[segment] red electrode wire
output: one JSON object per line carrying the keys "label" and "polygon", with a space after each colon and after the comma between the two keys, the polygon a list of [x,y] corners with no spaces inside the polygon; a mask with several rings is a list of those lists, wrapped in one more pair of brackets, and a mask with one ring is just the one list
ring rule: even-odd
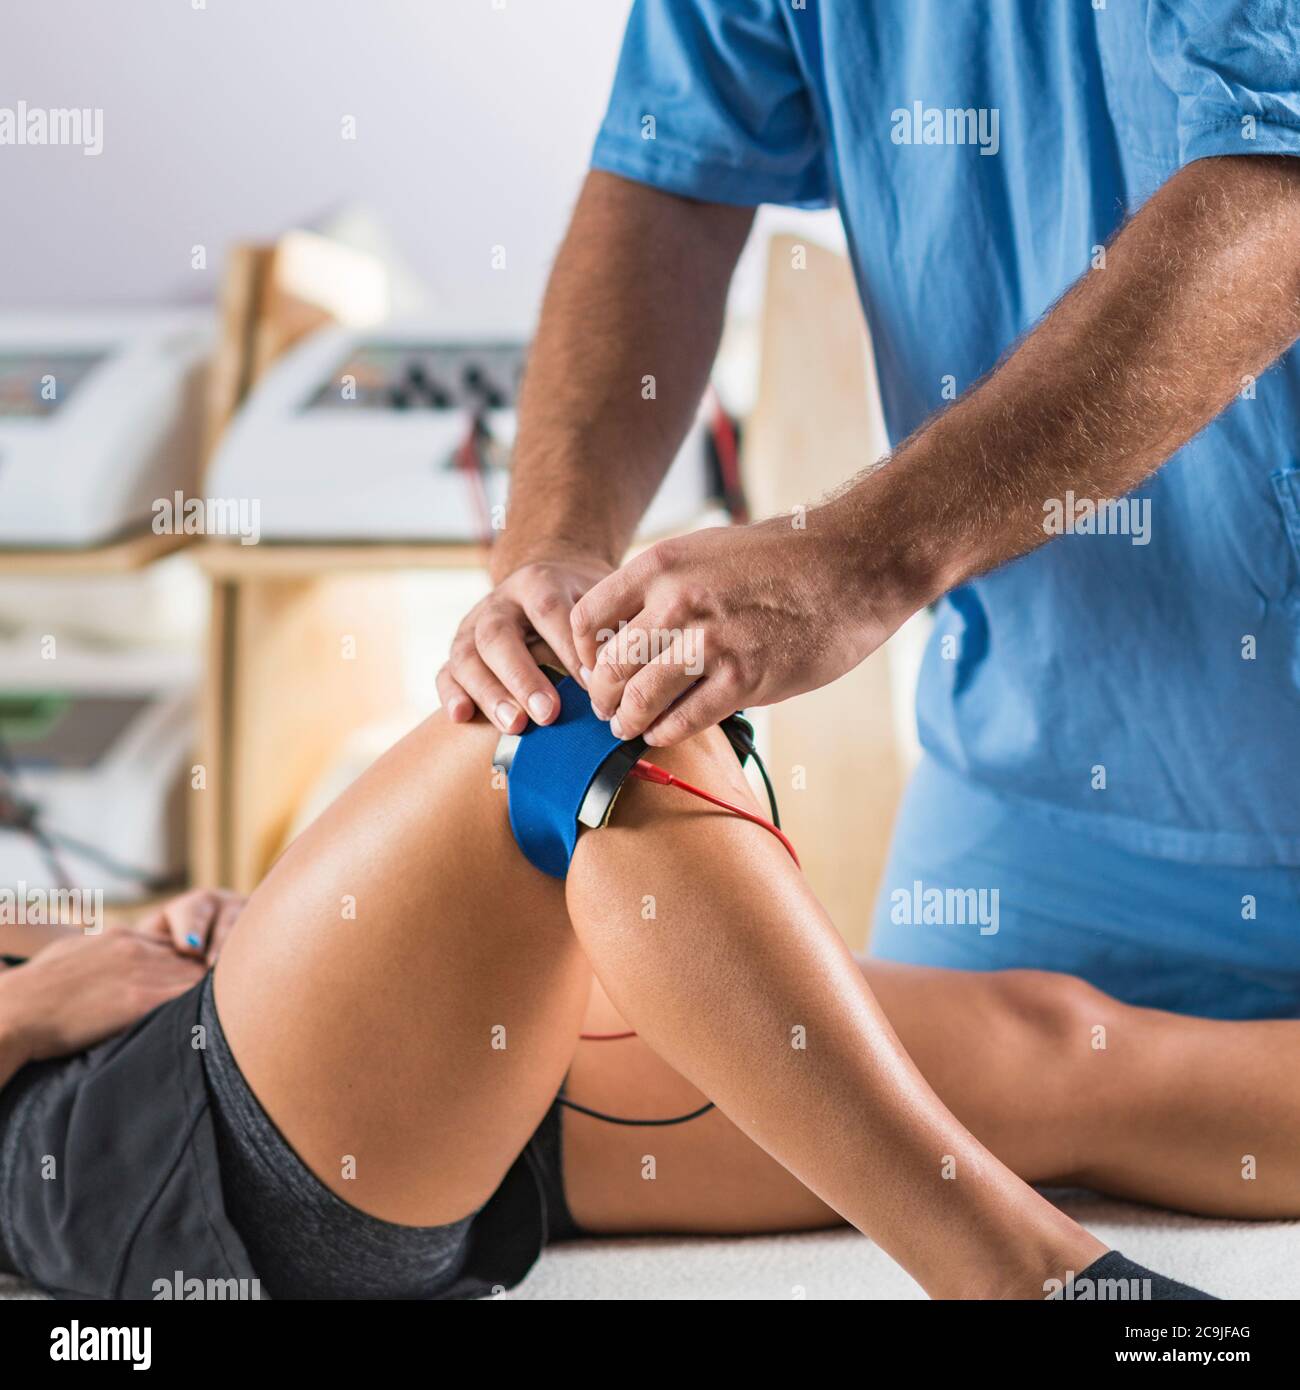
{"label": "red electrode wire", "polygon": [[761,827],[776,837],[787,851],[797,866],[801,868],[800,861],[792,843],[784,833],[770,821],[679,778],[662,768],[644,759],[639,759],[631,768],[631,775],[643,780],[680,789]]}
{"label": "red electrode wire", "polygon": [[[776,837],[791,856],[797,867],[801,867],[800,861],[791,841],[776,825],[760,816],[680,779],[665,769],[644,759],[640,759],[632,766],[631,775],[639,779],[661,785],[675,787],[763,828]],[[638,1036],[634,1030],[615,1033],[601,1034],[579,1033],[580,1040],[602,1042],[622,1040]]]}
{"label": "red electrode wire", "polygon": [[726,410],[716,389],[709,385],[710,425],[727,503],[736,524],[745,524],[749,518],[740,473],[738,446],[734,424]]}
{"label": "red electrode wire", "polygon": [[466,478],[477,514],[482,545],[490,547],[494,539],[490,506],[484,475],[484,465],[480,445],[486,430],[479,414],[473,414],[467,435],[456,453],[456,464]]}

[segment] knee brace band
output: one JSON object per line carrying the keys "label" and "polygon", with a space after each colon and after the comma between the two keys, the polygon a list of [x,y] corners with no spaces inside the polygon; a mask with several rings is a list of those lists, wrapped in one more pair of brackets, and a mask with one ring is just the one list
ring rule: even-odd
{"label": "knee brace band", "polygon": [[[581,823],[602,825],[629,769],[643,747],[641,739],[624,744],[593,711],[586,691],[567,675],[557,685],[561,708],[558,718],[550,725],[530,724],[523,734],[502,736],[492,762],[507,773],[510,825],[517,843],[529,862],[551,877],[565,878]],[[611,775],[621,766],[611,793],[603,798],[599,815],[589,809],[587,822],[580,821],[583,806],[594,781],[612,759]],[[621,749],[636,750],[618,757]]]}
{"label": "knee brace band", "polygon": [[[619,740],[593,711],[587,691],[568,675],[556,682],[562,710],[552,725],[530,725],[523,734],[502,736],[492,762],[507,773],[510,828],[524,856],[542,872],[559,879],[565,878],[581,827],[597,828],[606,824],[623,783],[645,748],[644,739]],[[752,749],[752,730],[745,719],[734,715],[722,725],[743,764]]]}

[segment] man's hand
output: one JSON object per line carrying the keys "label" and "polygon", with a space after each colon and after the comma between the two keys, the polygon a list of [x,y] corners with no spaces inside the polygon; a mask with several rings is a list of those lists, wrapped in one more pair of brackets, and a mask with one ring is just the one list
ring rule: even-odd
{"label": "man's hand", "polygon": [[796,528],[787,517],[734,529],[710,529],[658,544],[597,585],[574,608],[570,622],[578,655],[591,673],[586,683],[596,710],[622,739],[644,734],[652,747],[675,744],[745,706],[769,704],[829,683],[858,664],[910,614],[905,604],[891,615],[875,611],[867,599],[867,575],[857,573],[851,559],[854,549],[838,531],[834,504],[807,513],[807,526]]}
{"label": "man's hand", "polygon": [[570,630],[569,615],[574,603],[596,582],[611,572],[611,565],[600,559],[582,557],[526,564],[509,575],[465,616],[455,637],[448,662],[438,671],[437,686],[443,707],[455,723],[472,719],[476,705],[502,732],[521,733],[529,716],[538,724],[550,723],[560,711],[554,687],[538,666],[526,645],[535,634],[548,644],[572,675],[579,677],[580,665]]}
{"label": "man's hand", "polygon": [[[573,677],[582,678],[567,619],[574,601],[615,567],[685,437],[698,408],[720,336],[728,283],[755,210],[679,197],[631,180],[595,170],[588,175],[551,275],[519,400],[507,524],[491,550],[491,571],[497,586],[463,621],[437,683],[442,705],[454,722],[472,720],[476,706],[504,732],[522,732],[527,717],[549,724],[560,712],[554,690],[526,649],[534,634],[550,646]],[[656,381],[653,394],[643,392],[648,376]]]}
{"label": "man's hand", "polygon": [[[1172,176],[1109,246],[1106,265],[1085,275],[993,373],[901,443],[885,466],[872,467],[825,505],[809,511],[804,534],[777,520],[732,532],[705,532],[655,548],[594,588],[573,610],[573,630],[579,657],[596,672],[587,684],[598,710],[616,717],[623,738],[647,730],[651,744],[673,743],[744,704],[767,703],[816,687],[847,671],[918,608],[969,579],[1045,543],[1044,502],[1068,494],[1120,498],[1165,461],[1300,336],[1300,159],[1261,156],[1198,160]],[[703,676],[689,674],[679,658],[646,662],[649,633],[658,629],[703,635]],[[632,626],[612,642],[600,642],[623,621]]]}

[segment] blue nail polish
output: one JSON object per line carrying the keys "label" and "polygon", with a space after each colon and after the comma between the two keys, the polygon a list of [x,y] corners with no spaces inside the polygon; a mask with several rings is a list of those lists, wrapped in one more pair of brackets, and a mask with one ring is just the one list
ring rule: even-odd
{"label": "blue nail polish", "polygon": [[199,949],[202,944],[201,938],[196,933],[189,933],[185,939],[187,945],[195,949]]}

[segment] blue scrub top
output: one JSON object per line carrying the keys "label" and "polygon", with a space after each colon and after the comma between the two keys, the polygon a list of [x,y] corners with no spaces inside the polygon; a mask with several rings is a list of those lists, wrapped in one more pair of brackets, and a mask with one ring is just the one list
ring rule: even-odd
{"label": "blue scrub top", "polygon": [[[1121,222],[1185,163],[1208,156],[1300,153],[1300,4],[1293,0],[636,0],[593,166],[694,199],[839,207],[874,343],[888,430],[896,442],[984,373],[1083,274]],[[1125,534],[1065,534],[1024,559],[955,590],[940,605],[918,692],[921,735],[929,756],[958,777],[1067,830],[1166,861],[1243,866],[1300,865],[1300,355],[1293,350],[1132,496]],[[1086,529],[1087,512],[1078,498],[1069,516]]]}

